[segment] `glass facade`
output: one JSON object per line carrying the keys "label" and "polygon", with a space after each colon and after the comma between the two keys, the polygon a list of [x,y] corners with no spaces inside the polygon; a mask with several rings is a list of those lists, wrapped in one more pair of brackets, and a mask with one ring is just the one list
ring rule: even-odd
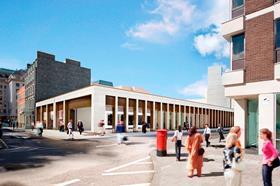
{"label": "glass facade", "polygon": [[257,147],[258,145],[258,129],[259,131],[258,122],[258,100],[248,100],[248,113],[247,130],[247,140],[246,138],[247,143],[246,146],[249,147]]}
{"label": "glass facade", "polygon": [[242,34],[236,35],[232,37],[232,60],[234,60],[243,59],[244,57],[244,41],[245,37],[244,33]]}
{"label": "glass facade", "polygon": [[236,8],[243,6],[244,2],[244,0],[232,0],[232,7],[233,9]]}
{"label": "glass facade", "polygon": [[275,21],[275,46],[276,48],[280,48],[280,19],[279,19]]}

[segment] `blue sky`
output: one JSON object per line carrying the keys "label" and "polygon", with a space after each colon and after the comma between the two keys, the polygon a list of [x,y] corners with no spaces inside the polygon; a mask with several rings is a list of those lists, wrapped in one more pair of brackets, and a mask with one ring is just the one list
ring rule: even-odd
{"label": "blue sky", "polygon": [[193,99],[201,98],[205,95],[207,68],[214,64],[228,64],[228,46],[223,38],[219,35],[221,21],[227,20],[228,8],[228,1],[220,0],[204,0],[203,4],[200,0],[72,0],[49,1],[44,0],[11,0],[7,1],[0,1],[0,67],[9,68],[23,68],[35,59],[37,50],[55,54],[57,60],[62,61],[66,58],[80,60],[84,66],[92,69],[92,80],[104,80],[113,81],[115,85],[126,85],[142,87],[153,93],[172,97]]}

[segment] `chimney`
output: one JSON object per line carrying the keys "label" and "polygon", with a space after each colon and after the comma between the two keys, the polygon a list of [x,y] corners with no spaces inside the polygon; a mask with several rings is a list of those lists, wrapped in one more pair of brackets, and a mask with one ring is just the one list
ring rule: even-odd
{"label": "chimney", "polygon": [[43,59],[48,60],[55,61],[55,55],[49,54],[44,52],[38,51],[37,52],[37,59]]}
{"label": "chimney", "polygon": [[69,65],[72,65],[80,67],[80,62],[78,61],[66,58],[65,63]]}

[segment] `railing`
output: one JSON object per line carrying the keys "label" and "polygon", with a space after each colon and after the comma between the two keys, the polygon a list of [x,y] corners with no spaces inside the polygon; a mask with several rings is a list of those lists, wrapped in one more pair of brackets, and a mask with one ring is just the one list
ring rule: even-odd
{"label": "railing", "polygon": [[[233,19],[240,16],[244,15],[244,6],[242,6],[232,9],[232,16],[231,14],[232,18]],[[280,1],[280,0],[277,0],[279,1]]]}

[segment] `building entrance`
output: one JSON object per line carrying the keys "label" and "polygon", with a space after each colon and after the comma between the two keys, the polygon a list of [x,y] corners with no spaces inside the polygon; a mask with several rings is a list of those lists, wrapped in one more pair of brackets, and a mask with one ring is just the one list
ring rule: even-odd
{"label": "building entrance", "polygon": [[258,122],[258,100],[248,100],[248,113],[247,130],[247,142],[246,146],[249,147],[258,147],[258,129],[259,131]]}

